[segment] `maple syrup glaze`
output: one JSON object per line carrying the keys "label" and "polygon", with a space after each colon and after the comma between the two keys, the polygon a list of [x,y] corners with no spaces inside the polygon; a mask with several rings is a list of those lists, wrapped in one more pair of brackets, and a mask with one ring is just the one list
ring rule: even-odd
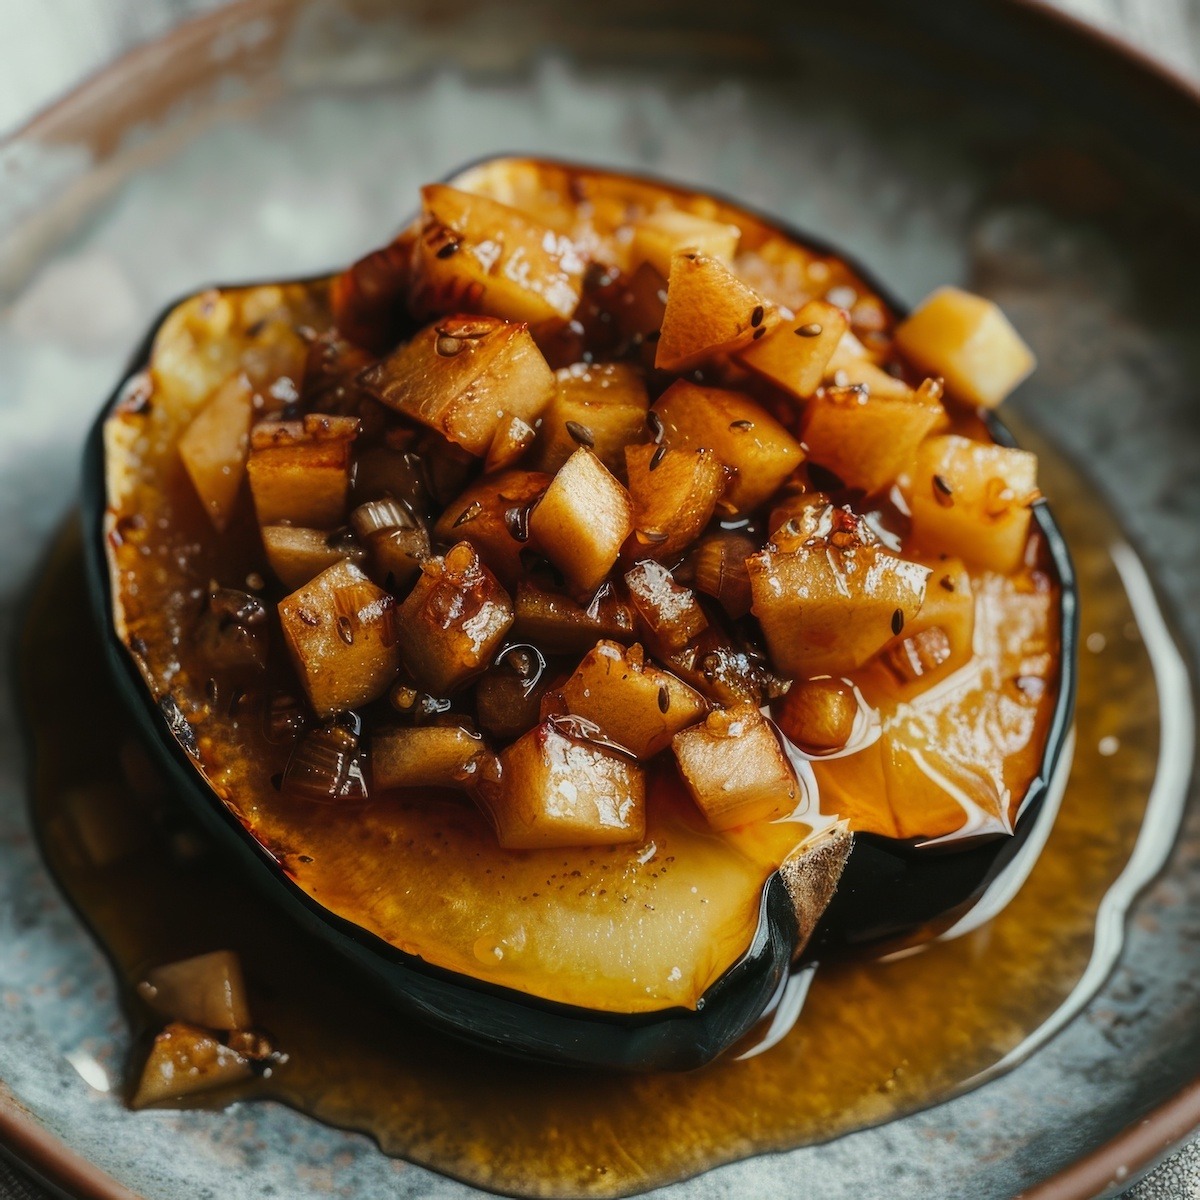
{"label": "maple syrup glaze", "polygon": [[135,1028],[149,1028],[132,988],[148,966],[219,948],[236,950],[244,963],[255,1023],[269,1031],[289,1061],[236,1093],[211,1093],[211,1104],[252,1097],[277,1098],[329,1124],[369,1132],[386,1151],[485,1187],[522,1196],[627,1194],[683,1178],[724,1161],[823,1140],[936,1103],[961,1090],[1037,1032],[1078,984],[1092,952],[1100,902],[1124,868],[1141,826],[1158,759],[1159,709],[1151,663],[1109,550],[1122,536],[1090,487],[1048,448],[1035,444],[1045,484],[1077,564],[1082,617],[1075,760],[1065,798],[1047,845],[1024,888],[997,919],[963,937],[890,962],[845,962],[820,966],[797,1025],[778,1045],[751,1060],[724,1059],[693,1074],[602,1075],[494,1059],[406,1022],[365,988],[332,952],[292,930],[194,829],[136,743],[108,678],[98,633],[88,614],[79,536],[72,522],[56,546],[31,607],[22,645],[22,689],[35,747],[34,818],[51,868],[113,959]]}

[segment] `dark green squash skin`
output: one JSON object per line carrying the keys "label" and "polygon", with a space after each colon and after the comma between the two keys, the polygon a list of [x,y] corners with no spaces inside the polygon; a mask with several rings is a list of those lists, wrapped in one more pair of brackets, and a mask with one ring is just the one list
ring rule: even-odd
{"label": "dark green squash skin", "polygon": [[[638,1014],[612,1013],[552,1002],[437,968],[331,913],[300,889],[208,786],[146,687],[127,646],[116,635],[104,529],[106,506],[104,427],[129,379],[148,365],[155,335],[174,303],[156,321],[94,425],[85,447],[82,488],[84,542],[91,606],[100,627],[111,672],[137,730],[169,776],[188,809],[284,916],[333,949],[395,1004],[397,1011],[489,1051],[561,1065],[620,1070],[686,1070],[706,1065],[755,1026],[790,970],[799,934],[795,911],[778,872],[764,887],[755,936],[744,954],[708,989],[694,1010],[678,1007]],[[920,932],[944,930],[973,906],[1014,858],[1044,816],[1047,791],[1068,740],[1075,702],[1078,610],[1075,576],[1066,543],[1047,505],[1038,502],[1033,512],[1061,592],[1059,690],[1038,771],[1025,794],[1014,833],[955,851],[932,851],[874,834],[857,834],[834,897],[804,951],[809,960],[902,941]],[[870,274],[837,249],[743,206],[791,239],[844,260],[899,316],[906,310]],[[991,413],[985,422],[997,443],[1015,445],[1012,435]]]}

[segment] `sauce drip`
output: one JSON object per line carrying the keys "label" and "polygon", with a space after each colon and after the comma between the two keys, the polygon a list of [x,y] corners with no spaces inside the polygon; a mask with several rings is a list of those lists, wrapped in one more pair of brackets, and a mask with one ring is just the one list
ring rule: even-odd
{"label": "sauce drip", "polygon": [[411,1024],[367,992],[331,952],[300,937],[192,828],[127,730],[86,605],[79,535],[72,522],[57,545],[30,610],[23,643],[22,690],[35,748],[34,816],[47,860],[114,962],[136,1027],[147,1019],[131,989],[148,966],[223,947],[241,954],[255,1020],[289,1056],[287,1064],[235,1094],[212,1093],[212,1104],[250,1096],[276,1098],[333,1125],[368,1132],[386,1151],[491,1189],[523,1196],[616,1196],[658,1186],[747,1155],[821,1141],[928,1106],[959,1092],[1030,1044],[1076,987],[1092,957],[1098,906],[1125,867],[1142,825],[1159,755],[1159,697],[1135,613],[1110,554],[1122,535],[1094,492],[1048,447],[1031,445],[1040,454],[1044,482],[1077,564],[1082,615],[1076,754],[1068,790],[1050,838],[1026,885],[998,918],[960,938],[893,961],[826,964],[818,968],[799,1021],[786,1037],[756,1058],[723,1060],[690,1075],[593,1076],[487,1057]]}

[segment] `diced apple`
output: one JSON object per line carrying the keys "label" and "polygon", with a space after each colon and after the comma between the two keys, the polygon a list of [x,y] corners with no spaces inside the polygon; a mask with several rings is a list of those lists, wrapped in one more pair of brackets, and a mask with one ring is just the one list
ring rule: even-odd
{"label": "diced apple", "polygon": [[157,1013],[171,1020],[182,1021],[209,1029],[225,1031],[248,1028],[252,1024],[240,958],[233,951],[216,951],[150,969],[137,988],[138,996]]}
{"label": "diced apple", "polygon": [[802,435],[811,460],[830,470],[848,486],[872,494],[886,489],[913,466],[920,441],[945,417],[941,404],[922,393],[905,388],[907,395],[896,399],[856,387],[822,387],[807,405]]}
{"label": "diced apple", "polygon": [[551,681],[550,673],[541,665],[540,656],[532,648],[518,645],[503,653],[495,664],[480,678],[475,687],[476,721],[487,733],[504,742],[513,741],[540,721],[541,700]]}
{"label": "diced apple", "polygon": [[930,572],[927,567],[889,554],[877,545],[856,546],[843,550],[830,543],[811,542],[789,553],[769,548],[748,559],[754,613],[761,623],[775,668],[787,676],[840,675],[862,666],[889,643],[920,610]]}
{"label": "diced apple", "polygon": [[764,702],[770,680],[760,657],[734,645],[726,633],[718,627],[709,625],[683,647],[673,651],[666,647],[654,647],[666,665],[714,703],[725,707],[748,701],[758,708]]}
{"label": "diced apple", "polygon": [[519,557],[526,544],[516,536],[527,529],[530,509],[549,487],[552,477],[541,472],[514,469],[483,477],[445,508],[435,527],[435,537],[446,544],[459,540],[470,543],[490,570],[509,588],[514,588],[525,572]]}
{"label": "diced apple", "polygon": [[434,314],[460,311],[484,313],[509,320],[539,324],[562,324],[571,317],[579,302],[586,262],[570,238],[493,199],[464,192],[445,185],[431,185],[422,189],[423,217],[417,248],[413,308]]}
{"label": "diced apple", "polygon": [[629,549],[639,557],[669,558],[684,550],[706,527],[726,486],[727,473],[724,465],[711,450],[677,450],[651,444],[626,446],[625,453],[629,490],[634,510],[634,530]]}
{"label": "diced apple", "polygon": [[253,412],[253,391],[245,375],[238,374],[221,386],[191,422],[179,439],[179,452],[186,471],[214,527],[221,532],[227,526],[240,490],[245,470]]}
{"label": "diced apple", "polygon": [[594,592],[614,565],[624,542],[632,530],[633,507],[626,490],[589,449],[580,446],[557,473],[529,518],[529,535],[538,549],[562,571],[572,585],[582,592]]}
{"label": "diced apple", "polygon": [[828,365],[850,324],[845,311],[822,300],[812,300],[803,306],[793,320],[781,322],[773,331],[739,351],[736,357],[739,362],[801,400],[812,396],[823,379]]}
{"label": "diced apple", "polygon": [[1036,366],[1033,354],[996,303],[957,288],[946,287],[933,292],[894,332],[897,349],[918,369],[943,378],[951,396],[967,404],[994,409]]}
{"label": "diced apple", "polygon": [[617,476],[624,472],[624,447],[644,436],[648,399],[645,382],[641,372],[629,363],[594,364],[579,363],[556,371],[556,392],[543,414],[534,464],[542,471],[556,472],[580,445],[589,446],[608,469]]}
{"label": "diced apple", "polygon": [[533,444],[536,438],[536,429],[522,417],[505,413],[498,424],[487,453],[485,463],[485,471],[489,473],[507,468],[517,462]]}
{"label": "diced apple", "polygon": [[704,722],[675,734],[672,745],[682,778],[696,803],[712,827],[722,831],[762,820],[778,819],[793,812],[801,798],[801,787],[768,723],[754,705],[746,704],[710,713]]}
{"label": "diced apple", "polygon": [[972,659],[975,618],[975,601],[970,575],[960,559],[946,559],[931,564],[932,570],[923,603],[917,617],[905,625],[902,636],[884,653],[883,660],[909,694],[924,690]]}
{"label": "diced apple", "polygon": [[665,748],[677,732],[703,717],[709,707],[702,696],[680,679],[648,662],[640,645],[627,648],[613,641],[601,641],[590,651],[560,690],[568,711],[595,723],[606,735],[640,759],[647,759]]}
{"label": "diced apple", "polygon": [[371,742],[372,779],[376,790],[399,788],[463,788],[470,782],[472,760],[486,748],[479,736],[460,726],[435,726],[431,725],[400,728],[377,734]]}
{"label": "diced apple", "polygon": [[778,313],[719,260],[699,254],[683,253],[672,258],[668,281],[667,300],[655,357],[656,369],[678,372],[689,370],[714,356],[731,354],[766,336],[778,320]]}
{"label": "diced apple", "polygon": [[176,1021],[157,1034],[130,1104],[135,1109],[175,1100],[249,1079],[254,1074],[249,1060],[222,1043],[210,1032],[191,1024]]}
{"label": "diced apple", "polygon": [[333,278],[330,287],[331,308],[336,327],[350,341],[377,354],[384,352],[398,340],[408,319],[407,301],[411,283],[415,234],[407,231],[387,246],[370,253]]}
{"label": "diced apple", "polygon": [[357,566],[342,560],[281,601],[279,611],[285,641],[314,711],[323,719],[366,703],[382,694],[399,670],[400,656],[396,602],[391,595],[375,585]]}
{"label": "diced apple", "polygon": [[[908,384],[879,367],[866,357],[846,357],[839,362],[839,356],[835,355],[825,376],[825,385],[837,388],[859,388],[875,399],[886,399],[909,401],[913,400],[914,390]],[[935,399],[927,388],[923,395],[924,399]]]}
{"label": "diced apple", "polygon": [[617,597],[609,585],[605,585],[585,604],[559,592],[540,587],[530,581],[522,581],[518,587],[515,606],[514,635],[554,654],[579,654],[602,638],[631,642],[635,635],[633,609]]}
{"label": "diced apple", "polygon": [[851,737],[859,708],[853,689],[844,680],[823,677],[809,680],[797,680],[775,707],[774,715],[779,728],[792,743],[811,754],[827,754],[843,749]]}
{"label": "diced apple", "polygon": [[352,444],[360,423],[351,417],[308,414],[300,421],[273,421],[260,423],[251,430],[247,471],[259,524],[263,527],[284,522],[314,528],[332,529],[344,519],[349,484]]}
{"label": "diced apple", "polygon": [[534,849],[552,847],[606,845],[642,842],[645,835],[645,789],[642,771],[626,757],[576,734],[569,718],[544,721],[506,749],[500,756],[502,772],[499,784],[480,789],[479,797],[494,822],[501,847],[508,849]]}
{"label": "diced apple", "polygon": [[680,649],[707,627],[708,621],[693,591],[676,583],[669,569],[656,561],[646,559],[636,564],[624,577],[634,607],[656,649],[661,648],[669,652]]}
{"label": "diced apple", "polygon": [[385,404],[408,417],[422,423],[478,458],[487,454],[503,419],[516,417],[532,426],[554,393],[554,376],[525,326],[485,316],[449,316],[433,323],[360,375],[360,382]]}
{"label": "diced apple", "polygon": [[1031,519],[1030,505],[1038,497],[1036,456],[1030,452],[978,442],[954,435],[929,438],[920,449],[912,482],[911,502],[914,540],[928,551],[957,556],[969,563],[1004,573],[1013,571],[1021,564],[1029,534]]}
{"label": "diced apple", "polygon": [[697,385],[681,379],[668,388],[652,408],[662,422],[665,443],[670,449],[710,450],[735,473],[728,484],[722,502],[737,512],[748,512],[766,501],[805,457],[801,445],[786,429],[759,405],[740,392]]}
{"label": "diced apple", "polygon": [[[290,592],[302,587],[326,569],[347,558],[355,556],[342,539],[332,539],[326,531],[290,525],[267,525],[260,530],[268,562],[272,571]],[[360,548],[356,551],[358,560],[364,557]]]}
{"label": "diced apple", "polygon": [[510,597],[468,542],[460,541],[442,557],[429,559],[424,565],[422,576],[399,610],[398,631],[400,652],[407,667],[434,695],[445,696],[487,668],[514,619]]}
{"label": "diced apple", "polygon": [[670,273],[673,258],[678,254],[687,253],[700,254],[728,265],[735,255],[741,232],[737,226],[674,209],[662,209],[633,222],[630,255],[631,266],[646,262],[665,279]]}

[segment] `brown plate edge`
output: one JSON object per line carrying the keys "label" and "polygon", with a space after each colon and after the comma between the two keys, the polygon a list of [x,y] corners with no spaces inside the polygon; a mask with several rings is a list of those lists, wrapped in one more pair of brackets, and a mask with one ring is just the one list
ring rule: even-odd
{"label": "brown plate edge", "polygon": [[[185,22],[157,38],[131,48],[90,75],[0,140],[0,151],[25,141],[63,142],[83,133],[82,123],[95,121],[96,110],[108,110],[104,127],[87,142],[100,162],[116,151],[125,114],[115,100],[117,82],[132,77],[146,86],[154,85],[155,111],[166,112],[169,100],[190,93],[208,77],[212,63],[198,53],[186,56],[198,67],[182,73],[163,70],[167,60],[177,63],[181,53],[207,46],[250,19],[273,21],[262,41],[242,45],[220,64],[223,72],[249,72],[273,58],[297,10],[291,0],[234,0],[218,9]],[[1200,1128],[1200,1079],[1200,1075],[1141,1119],[1055,1175],[1020,1193],[1018,1200],[1083,1200],[1127,1188]],[[51,1134],[0,1081],[0,1148],[48,1184],[77,1200],[144,1200]],[[1091,24],[1042,0],[991,0],[994,7],[1019,10],[1122,65],[1200,111],[1200,84],[1115,32]]]}

